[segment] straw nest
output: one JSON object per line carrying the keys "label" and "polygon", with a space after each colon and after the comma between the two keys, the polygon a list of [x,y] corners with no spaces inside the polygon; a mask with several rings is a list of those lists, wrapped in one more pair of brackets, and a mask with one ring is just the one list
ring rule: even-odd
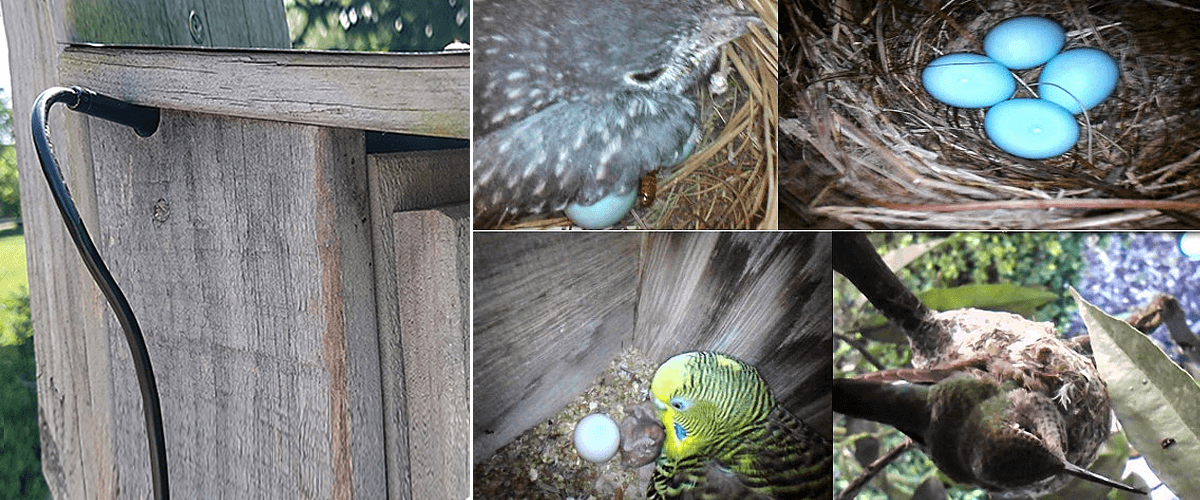
{"label": "straw nest", "polygon": [[[643,178],[640,202],[616,227],[644,229],[773,229],[777,227],[778,188],[776,135],[778,120],[778,0],[734,0],[739,7],[754,10],[764,20],[766,30],[752,25],[749,33],[725,47],[717,72],[726,72],[728,88],[714,95],[705,84],[698,91],[697,102],[703,103],[701,116],[702,138],[694,154],[678,166],[659,170],[657,174]],[[549,218],[543,214],[501,224],[501,229],[546,229],[571,227],[571,222],[558,212]]]}
{"label": "straw nest", "polygon": [[[800,0],[785,7],[781,140],[783,202],[790,210],[783,227],[1034,228],[1067,229],[1200,227],[1200,91],[1196,85],[1200,48],[1200,9],[1168,0],[1031,2],[975,0],[907,1]],[[1055,20],[1067,30],[1067,48],[1099,47],[1117,59],[1122,74],[1115,93],[1080,119],[1081,141],[1067,154],[1041,161],[1024,160],[1005,153],[989,142],[983,129],[984,110],[957,109],[936,101],[925,92],[919,79],[922,68],[939,55],[957,52],[983,53],[982,42],[987,30],[1005,18],[1035,14]],[[1019,97],[1033,97],[1040,68],[1016,72]]]}

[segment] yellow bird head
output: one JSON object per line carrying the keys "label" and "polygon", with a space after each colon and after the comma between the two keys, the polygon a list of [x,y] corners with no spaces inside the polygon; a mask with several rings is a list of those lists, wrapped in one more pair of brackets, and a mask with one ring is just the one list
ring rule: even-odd
{"label": "yellow bird head", "polygon": [[662,450],[669,457],[678,458],[720,455],[722,447],[731,446],[741,429],[764,422],[775,403],[765,382],[754,367],[730,356],[718,353],[700,351],[680,354],[669,359],[658,368],[650,385],[651,396],[667,435]]}

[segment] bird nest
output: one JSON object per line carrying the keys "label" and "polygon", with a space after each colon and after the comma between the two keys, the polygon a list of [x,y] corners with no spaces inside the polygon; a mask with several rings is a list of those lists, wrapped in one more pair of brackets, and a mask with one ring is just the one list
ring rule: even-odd
{"label": "bird nest", "polygon": [[[781,199],[788,208],[782,227],[1045,228],[1061,229],[1197,227],[1200,223],[1200,93],[1196,82],[1200,52],[1200,9],[1166,0],[1140,2],[1110,1],[1020,2],[1008,0],[880,1],[802,0],[785,9],[783,97]],[[954,108],[932,99],[921,85],[921,71],[934,57],[955,52],[982,53],[983,35],[1001,20],[1020,15],[1047,16],[1067,30],[1066,48],[1095,47],[1112,54],[1122,71],[1116,92],[1080,118],[1081,140],[1069,153],[1041,161],[1021,159],[1001,151],[988,140],[983,128],[984,110]],[[1018,71],[1018,97],[1034,97],[1039,69]]]}
{"label": "bird nest", "polygon": [[[706,84],[698,91],[697,101],[702,103],[701,122],[703,136],[695,154],[677,166],[643,178],[640,202],[616,227],[647,229],[775,229],[778,202],[776,140],[778,99],[778,0],[745,0],[734,3],[759,13],[767,29],[752,25],[748,34],[725,46],[718,71],[727,72],[727,88],[715,95]],[[554,217],[534,216],[503,224],[502,229],[545,229],[570,227],[571,222],[560,214]]]}

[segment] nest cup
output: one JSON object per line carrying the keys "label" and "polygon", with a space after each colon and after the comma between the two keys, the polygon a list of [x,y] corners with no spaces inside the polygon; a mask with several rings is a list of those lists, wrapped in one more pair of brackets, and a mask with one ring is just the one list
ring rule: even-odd
{"label": "nest cup", "polygon": [[[748,33],[725,47],[716,71],[728,68],[727,88],[721,94],[712,94],[706,83],[702,83],[696,97],[700,107],[701,140],[692,156],[672,168],[662,168],[655,181],[643,180],[642,198],[651,190],[652,203],[636,203],[632,212],[613,227],[651,229],[775,229],[777,222],[778,190],[776,134],[777,130],[779,50],[778,0],[741,0],[732,2],[738,7],[755,11],[764,21],[767,30],[752,25]],[[502,229],[545,229],[571,227],[571,221],[559,213],[553,217],[533,216],[502,224]]]}
{"label": "nest cup", "polygon": [[[1200,59],[1200,36],[1191,27],[1200,23],[1200,8],[1117,1],[1018,2],[1000,1],[905,2],[897,0],[864,3],[817,0],[787,6],[783,40],[782,121],[784,164],[781,196],[799,216],[799,225],[864,228],[897,227],[962,229],[1003,228],[1099,229],[1200,227],[1200,90],[1194,84]],[[1047,17],[1061,24],[1068,34],[1065,49],[1092,47],[1108,52],[1117,62],[1121,73],[1116,91],[1104,102],[1077,118],[1082,128],[1080,142],[1065,154],[1044,160],[1027,160],[1009,155],[990,142],[983,128],[985,109],[957,109],[934,100],[921,85],[921,70],[935,58],[955,52],[983,53],[983,40],[989,29],[1007,18],[1029,15]],[[1035,97],[1041,68],[1013,71],[1018,78],[1016,97]]]}

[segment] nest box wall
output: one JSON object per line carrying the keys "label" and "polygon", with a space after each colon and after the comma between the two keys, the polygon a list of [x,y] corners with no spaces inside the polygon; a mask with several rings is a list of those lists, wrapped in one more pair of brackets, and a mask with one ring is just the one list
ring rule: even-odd
{"label": "nest box wall", "polygon": [[710,349],[731,353],[758,366],[780,401],[818,429],[831,428],[832,279],[829,235],[804,233],[597,233],[575,234],[477,233],[475,240],[474,365],[475,462],[481,461],[526,430],[554,414],[580,394],[624,347],[635,346],[656,363],[685,350]]}
{"label": "nest box wall", "polygon": [[536,423],[559,410],[592,383],[623,347],[631,344],[634,325],[640,235],[632,233],[476,233],[474,244],[474,317],[473,337],[474,461],[480,461]]}
{"label": "nest box wall", "polygon": [[817,429],[831,429],[832,345],[832,301],[831,236],[827,233],[708,233],[658,233],[649,237],[639,293],[635,345],[651,359],[659,363],[680,352],[692,350],[715,350],[730,354],[757,366],[780,402]]}
{"label": "nest box wall", "polygon": [[[83,10],[108,6],[118,10],[138,2],[71,0],[35,2],[1,0],[12,53],[13,109],[29,111],[38,93],[51,86],[80,85],[116,98],[163,109],[159,131],[141,139],[126,128],[57,108],[50,115],[51,139],[84,221],[133,306],[146,336],[162,399],[171,487],[176,496],[290,498],[429,498],[429,491],[467,492],[467,312],[467,150],[367,155],[363,130],[466,137],[469,77],[468,56],[316,53],[260,49],[286,46],[286,25],[278,15],[283,41],[209,41],[208,45],[259,47],[245,51],[73,45]],[[150,483],[140,399],[121,330],[79,259],[49,196],[31,143],[17,140],[38,371],[44,474],[56,498],[118,498],[147,495]],[[208,16],[202,25],[215,37],[220,16],[230,29],[261,30],[264,17],[225,7],[246,3],[217,0],[186,6]],[[93,42],[170,44],[172,39],[128,40],[100,37]],[[14,131],[29,133],[29,113],[14,112]],[[436,393],[408,379],[439,382],[448,390]],[[176,7],[147,1],[138,4],[174,14]],[[433,367],[421,359],[458,360]]]}

